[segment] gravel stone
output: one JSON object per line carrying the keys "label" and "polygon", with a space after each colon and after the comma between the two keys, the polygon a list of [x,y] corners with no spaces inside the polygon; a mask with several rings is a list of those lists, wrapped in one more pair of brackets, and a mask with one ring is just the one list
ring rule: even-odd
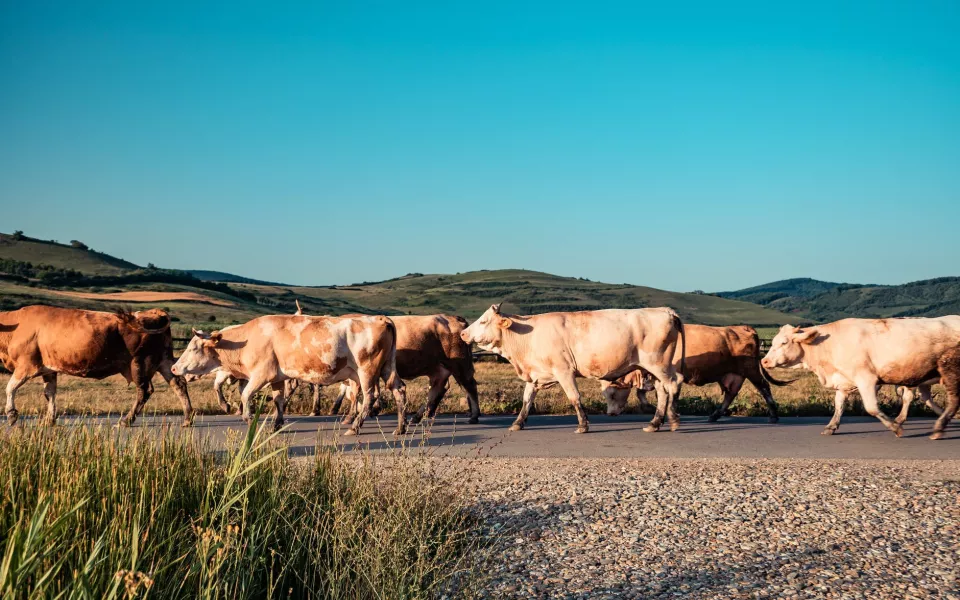
{"label": "gravel stone", "polygon": [[436,458],[461,471],[475,501],[473,508],[502,547],[492,562],[484,596],[494,598],[945,598],[960,599],[960,461],[770,460],[708,459],[701,460]]}

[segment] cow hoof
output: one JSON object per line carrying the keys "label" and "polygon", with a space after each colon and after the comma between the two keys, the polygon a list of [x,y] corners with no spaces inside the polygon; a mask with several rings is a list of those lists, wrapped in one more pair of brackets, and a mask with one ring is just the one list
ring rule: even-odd
{"label": "cow hoof", "polygon": [[776,416],[771,416],[773,417],[769,417],[768,422],[771,424],[775,424],[779,422],[779,418]]}
{"label": "cow hoof", "polygon": [[398,427],[398,428],[394,430],[393,434],[395,437],[399,437],[404,435],[406,434],[406,430],[407,429]]}
{"label": "cow hoof", "polygon": [[410,424],[415,425],[419,424],[423,419],[423,415],[418,413],[413,415],[412,416],[410,420]]}
{"label": "cow hoof", "polygon": [[357,430],[353,428],[349,428],[342,434],[345,436],[354,436],[358,435],[358,431]]}
{"label": "cow hoof", "polygon": [[659,425],[648,425],[643,428],[644,433],[645,432],[650,433],[659,431],[660,427]]}
{"label": "cow hoof", "polygon": [[587,426],[581,426],[576,429],[575,433],[580,434],[588,433],[589,431],[589,427]]}
{"label": "cow hoof", "polygon": [[670,426],[670,431],[673,432],[678,430],[680,425],[679,423],[671,423]]}
{"label": "cow hoof", "polygon": [[312,411],[309,415],[309,416],[314,417],[321,416],[321,413],[318,411]]}
{"label": "cow hoof", "polygon": [[276,421],[274,422],[273,431],[276,432],[278,431],[283,427],[284,423],[283,421]]}
{"label": "cow hoof", "polygon": [[17,410],[7,411],[6,417],[7,415],[7,421],[9,426],[14,426],[18,420],[19,414]]}
{"label": "cow hoof", "polygon": [[509,427],[509,431],[513,431],[514,432],[519,431],[523,429],[523,425],[515,423]]}
{"label": "cow hoof", "polygon": [[934,440],[939,440],[943,438],[943,432],[938,431],[933,433],[929,436],[929,439]]}
{"label": "cow hoof", "polygon": [[708,418],[708,422],[717,422],[721,416],[715,413],[711,414]]}
{"label": "cow hoof", "polygon": [[903,429],[899,425],[892,429],[892,430],[895,435],[899,438],[903,436]]}
{"label": "cow hoof", "polygon": [[479,422],[479,417],[471,417],[468,422],[470,424],[478,424]]}
{"label": "cow hoof", "polygon": [[124,418],[125,419],[120,419],[117,424],[116,427],[121,428],[126,428],[131,426],[131,424],[128,420]]}
{"label": "cow hoof", "polygon": [[821,432],[821,435],[830,436],[828,435],[833,435],[836,429],[826,428]]}

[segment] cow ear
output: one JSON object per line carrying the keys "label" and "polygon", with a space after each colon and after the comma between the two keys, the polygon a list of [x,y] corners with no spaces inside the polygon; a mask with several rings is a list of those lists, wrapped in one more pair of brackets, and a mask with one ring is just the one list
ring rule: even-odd
{"label": "cow ear", "polygon": [[210,334],[209,338],[215,347],[222,339],[222,333],[219,331],[215,331]]}
{"label": "cow ear", "polygon": [[818,331],[814,328],[803,330],[797,329],[790,340],[794,342],[800,344],[812,342],[818,335]]}
{"label": "cow ear", "polygon": [[513,321],[509,318],[505,317],[500,317],[497,323],[498,327],[505,329],[509,329],[513,325]]}
{"label": "cow ear", "polygon": [[194,328],[192,328],[192,332],[195,337],[204,338],[205,336],[204,332],[202,330],[198,330]]}

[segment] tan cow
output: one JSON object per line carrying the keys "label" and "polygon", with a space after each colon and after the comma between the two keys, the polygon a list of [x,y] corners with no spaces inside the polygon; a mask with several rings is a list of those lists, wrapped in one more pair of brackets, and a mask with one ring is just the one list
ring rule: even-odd
{"label": "tan cow", "polygon": [[256,318],[244,324],[209,333],[197,331],[172,369],[176,375],[203,375],[220,369],[239,379],[246,379],[247,383],[242,392],[243,417],[247,422],[251,419],[250,397],[264,386],[270,384],[276,411],[275,428],[282,426],[287,380],[296,379],[321,385],[329,385],[349,379],[357,381],[364,396],[362,412],[345,435],[355,435],[368,417],[377,381],[382,378],[393,393],[397,404],[398,418],[397,436],[405,432],[405,386],[396,373],[396,328],[390,319],[380,316],[349,318],[272,315]]}
{"label": "tan cow", "polygon": [[825,387],[835,390],[835,413],[822,433],[829,436],[838,428],[847,395],[855,389],[859,391],[866,411],[877,418],[899,437],[903,434],[900,424],[890,420],[878,407],[876,389],[878,384],[891,384],[909,387],[930,385],[939,381],[947,387],[948,401],[935,425],[931,439],[940,439],[947,424],[956,412],[960,398],[960,349],[960,315],[935,318],[847,319],[814,327],[799,328],[784,324],[772,342],[771,348],[761,363],[765,368],[782,367],[804,368],[813,371]]}
{"label": "tan cow", "polygon": [[[474,375],[474,367],[470,345],[463,341],[460,335],[468,324],[462,317],[439,314],[426,316],[390,316],[397,329],[397,372],[404,381],[423,376],[429,377],[430,385],[426,402],[418,411],[413,420],[414,424],[424,417],[433,418],[442,399],[447,390],[448,381],[451,376],[466,392],[470,411],[469,424],[478,423],[480,414],[477,384]],[[344,423],[351,422],[356,412],[356,384],[346,381],[341,387],[330,414],[337,414],[342,401],[346,398],[350,409]],[[319,398],[315,397],[314,415],[320,415]]]}
{"label": "tan cow", "polygon": [[560,312],[529,316],[501,314],[500,305],[493,305],[476,321],[461,333],[463,340],[504,357],[513,365],[519,377],[526,382],[521,411],[510,429],[514,431],[522,429],[538,390],[559,384],[575,409],[578,419],[577,433],[586,433],[589,428],[587,416],[581,404],[576,378],[581,377],[604,380],[614,380],[640,368],[649,372],[659,381],[657,413],[644,431],[657,431],[662,424],[665,412],[669,413],[672,430],[680,425],[674,402],[682,380],[673,361],[679,339],[682,345],[683,326],[676,312],[667,308],[634,309],[630,310],[616,309],[575,312]]}
{"label": "tan cow", "polygon": [[[684,328],[685,338],[684,352],[686,364],[682,372],[684,383],[699,386],[715,383],[719,384],[724,395],[722,403],[708,419],[712,422],[725,415],[730,404],[737,395],[745,380],[749,380],[765,400],[771,424],[778,421],[776,405],[771,393],[770,383],[780,386],[789,384],[773,379],[760,364],[760,347],[759,336],[754,328],[746,326],[713,327],[700,325],[686,324]],[[631,388],[635,388],[642,405],[646,403],[645,393],[655,390],[655,378],[639,369],[613,382],[601,381],[601,392],[607,403],[607,414],[614,416],[621,414],[627,403]],[[679,350],[673,361],[678,368],[681,357]]]}
{"label": "tan cow", "polygon": [[52,426],[56,421],[56,394],[58,374],[97,379],[119,374],[136,385],[137,395],[129,413],[119,421],[120,425],[132,424],[153,391],[151,379],[158,371],[172,388],[183,404],[185,426],[191,425],[194,414],[184,380],[170,371],[174,361],[170,319],[165,311],[156,309],[132,313],[124,312],[110,313],[36,305],[9,312],[0,312],[0,361],[12,374],[6,388],[6,417],[11,426],[18,420],[15,398],[17,389],[27,381],[38,376],[43,378],[45,395],[48,404],[45,423]]}

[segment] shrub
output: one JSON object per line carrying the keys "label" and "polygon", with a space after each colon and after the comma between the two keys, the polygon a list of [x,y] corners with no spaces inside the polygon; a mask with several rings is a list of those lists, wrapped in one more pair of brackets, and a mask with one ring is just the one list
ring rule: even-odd
{"label": "shrub", "polygon": [[242,437],[234,436],[219,457],[202,441],[173,432],[128,434],[104,428],[72,427],[54,432],[31,426],[0,437],[0,550],[0,597],[155,598],[422,598],[446,594],[452,577],[461,577],[473,566],[476,527],[450,486],[409,455],[399,456],[389,470],[377,470],[370,455],[354,459],[322,449],[306,463],[294,464],[284,446],[252,425]]}

